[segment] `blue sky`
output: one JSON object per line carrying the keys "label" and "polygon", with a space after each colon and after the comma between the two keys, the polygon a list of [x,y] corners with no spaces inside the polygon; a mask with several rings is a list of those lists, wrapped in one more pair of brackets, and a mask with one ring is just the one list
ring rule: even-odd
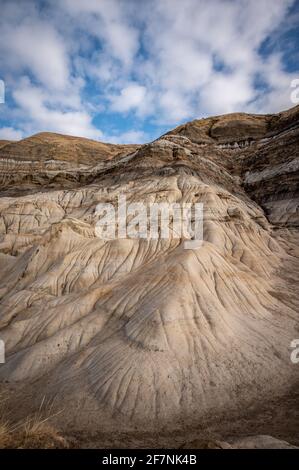
{"label": "blue sky", "polygon": [[118,143],[147,142],[183,122],[210,115],[238,111],[261,113],[275,112],[292,107],[290,82],[299,75],[299,0],[60,0],[0,0],[0,79],[4,80],[6,89],[5,104],[0,104],[0,139],[19,139],[41,131],[50,131]]}

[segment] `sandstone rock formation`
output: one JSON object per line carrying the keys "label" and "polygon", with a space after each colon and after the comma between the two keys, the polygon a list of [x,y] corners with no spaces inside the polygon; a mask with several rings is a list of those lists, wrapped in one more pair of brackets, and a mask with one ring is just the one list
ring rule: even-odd
{"label": "sandstone rock formation", "polygon": [[[228,422],[231,413],[241,413],[246,407],[285,395],[298,384],[299,368],[290,361],[290,344],[299,334],[298,291],[298,238],[299,213],[298,173],[299,111],[298,107],[276,115],[256,115],[234,114],[193,121],[177,128],[153,142],[140,146],[120,146],[46,133],[0,145],[1,190],[0,195],[0,335],[6,345],[6,363],[0,366],[0,379],[15,391],[11,396],[12,406],[22,398],[24,408],[37,407],[41,396],[55,397],[57,407],[64,410],[59,419],[62,424],[79,428],[96,429],[107,424],[125,429],[135,426],[148,429],[193,424],[221,416]],[[96,237],[97,204],[103,202],[115,203],[120,192],[131,202],[202,202],[204,206],[204,243],[198,250],[184,250],[182,239],[126,239],[104,240]]]}

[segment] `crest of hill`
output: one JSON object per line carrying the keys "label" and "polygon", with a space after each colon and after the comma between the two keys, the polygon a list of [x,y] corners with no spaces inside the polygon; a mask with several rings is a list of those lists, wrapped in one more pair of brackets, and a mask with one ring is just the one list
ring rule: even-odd
{"label": "crest of hill", "polygon": [[0,140],[0,148],[12,142],[12,141],[4,139]]}
{"label": "crest of hill", "polygon": [[288,110],[275,114],[260,115],[258,114],[234,113],[210,117],[191,121],[181,125],[166,134],[186,136],[192,141],[198,144],[215,143],[220,143],[238,142],[246,140],[258,140],[264,138],[270,137],[274,134],[288,129],[298,122],[299,118],[299,105]]}
{"label": "crest of hill", "polygon": [[138,145],[122,145],[105,143],[89,139],[47,132],[42,132],[16,142],[4,141],[0,141],[0,158],[36,161],[55,160],[72,162],[79,162],[83,164],[90,164],[98,161],[111,159],[115,157],[119,154],[125,155],[131,153],[139,147]]}

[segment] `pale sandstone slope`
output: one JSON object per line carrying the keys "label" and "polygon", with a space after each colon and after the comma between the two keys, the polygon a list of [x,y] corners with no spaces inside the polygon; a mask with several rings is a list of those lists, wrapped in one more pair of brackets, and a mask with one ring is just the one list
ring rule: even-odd
{"label": "pale sandstone slope", "polygon": [[[295,109],[274,116],[228,115],[187,123],[148,145],[120,147],[56,135],[42,134],[0,148],[0,165],[2,173],[2,196],[0,200],[1,338],[5,340],[7,359],[0,369],[1,380],[24,388],[24,396],[34,392],[26,406],[34,406],[42,395],[56,396],[58,405],[67,409],[61,416],[61,423],[96,429],[99,419],[126,428],[141,422],[143,428],[180,423],[195,423],[206,417],[243,409],[248,404],[284,394],[298,382],[299,370],[290,360],[290,342],[299,335],[297,283],[298,279],[298,125],[299,109]],[[143,240],[133,239],[105,241],[96,237],[94,228],[97,220],[95,209],[98,202],[115,202],[119,193],[126,194],[128,200],[136,202],[204,202],[204,243],[199,250],[184,250],[182,240]]]}

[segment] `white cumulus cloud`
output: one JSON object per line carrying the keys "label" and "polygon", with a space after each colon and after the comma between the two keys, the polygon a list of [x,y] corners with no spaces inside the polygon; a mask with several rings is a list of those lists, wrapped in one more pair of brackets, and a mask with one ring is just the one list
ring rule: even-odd
{"label": "white cumulus cloud", "polygon": [[[24,134],[46,130],[99,138],[147,140],[150,133],[146,130],[152,126],[172,126],[186,120],[213,114],[238,111],[253,112],[275,112],[292,106],[290,99],[290,82],[299,75],[286,69],[283,51],[278,49],[280,34],[296,24],[293,16],[289,17],[290,8],[295,5],[295,0],[146,0],[65,0],[57,1],[43,0],[2,0],[0,22],[0,69],[6,84],[7,102],[0,112],[2,128],[13,129]],[[271,45],[266,54],[262,49],[266,41]],[[103,127],[100,131],[95,124],[97,117]],[[117,129],[119,119],[119,132],[110,133],[109,129]],[[9,121],[9,116],[13,116],[13,126]]]}
{"label": "white cumulus cloud", "polygon": [[18,140],[22,139],[23,135],[22,131],[19,130],[12,127],[3,127],[1,128],[0,129],[0,141],[1,139],[6,140]]}

